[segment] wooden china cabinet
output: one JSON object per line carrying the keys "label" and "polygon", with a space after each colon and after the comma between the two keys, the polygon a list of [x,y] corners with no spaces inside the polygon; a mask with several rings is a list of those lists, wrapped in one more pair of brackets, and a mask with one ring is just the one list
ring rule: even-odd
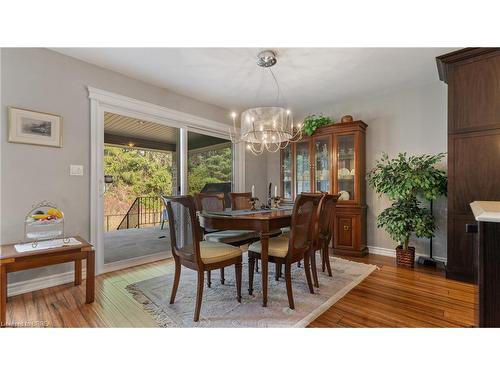
{"label": "wooden china cabinet", "polygon": [[294,200],[297,195],[303,192],[328,192],[334,194],[342,193],[335,209],[334,222],[334,236],[331,247],[334,253],[342,255],[363,256],[367,254],[366,239],[366,207],[365,193],[366,189],[365,174],[365,137],[367,125],[360,120],[348,123],[334,124],[317,129],[313,135],[303,137],[301,141],[291,144],[281,152],[281,196],[286,200]]}

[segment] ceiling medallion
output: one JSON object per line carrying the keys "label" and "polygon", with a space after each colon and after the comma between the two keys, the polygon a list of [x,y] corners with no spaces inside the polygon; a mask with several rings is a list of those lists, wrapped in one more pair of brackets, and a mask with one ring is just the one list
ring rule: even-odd
{"label": "ceiling medallion", "polygon": [[230,132],[230,138],[233,143],[245,142],[247,149],[256,155],[260,155],[265,151],[272,152],[276,152],[288,146],[289,142],[296,142],[302,138],[302,124],[294,124],[291,111],[284,106],[279,106],[281,91],[277,80],[271,68],[277,63],[276,53],[270,50],[266,50],[259,53],[257,57],[257,65],[268,70],[277,88],[277,106],[271,106],[250,108],[243,112],[240,117],[240,128],[236,128],[236,120],[238,116],[235,112],[231,113],[233,124],[233,128]]}

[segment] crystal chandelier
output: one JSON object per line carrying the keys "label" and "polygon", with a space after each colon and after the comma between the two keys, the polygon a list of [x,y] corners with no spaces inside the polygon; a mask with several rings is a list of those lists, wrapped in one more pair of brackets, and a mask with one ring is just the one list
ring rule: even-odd
{"label": "crystal chandelier", "polygon": [[271,68],[277,61],[276,54],[272,51],[262,51],[258,56],[257,65],[268,70],[277,87],[277,98],[278,106],[258,107],[248,109],[241,114],[240,119],[240,129],[236,127],[237,114],[233,112],[231,115],[233,122],[233,128],[230,132],[230,138],[232,143],[236,143],[245,142],[247,149],[251,151],[254,155],[260,155],[265,151],[272,152],[276,152],[288,146],[289,142],[296,142],[302,138],[302,124],[294,124],[291,111],[279,105],[281,91],[277,80]]}

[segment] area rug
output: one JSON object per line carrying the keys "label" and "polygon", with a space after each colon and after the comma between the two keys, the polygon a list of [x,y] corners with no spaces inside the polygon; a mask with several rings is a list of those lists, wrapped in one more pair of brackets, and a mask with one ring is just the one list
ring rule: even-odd
{"label": "area rug", "polygon": [[319,288],[315,289],[315,294],[310,294],[307,285],[304,270],[296,265],[292,267],[292,283],[295,306],[294,310],[289,309],[284,278],[275,281],[274,264],[270,264],[268,289],[268,307],[261,307],[261,274],[255,274],[253,296],[248,295],[248,267],[246,262],[243,266],[242,303],[237,303],[236,295],[234,267],[225,268],[225,285],[220,284],[218,271],[212,271],[212,288],[205,287],[199,323],[192,322],[195,304],[197,273],[183,266],[175,303],[169,304],[171,289],[173,282],[174,266],[173,262],[167,265],[167,274],[130,285],[126,288],[156,321],[160,327],[305,327],[344,296],[377,268],[373,265],[359,263],[331,256],[331,261],[333,277],[329,277],[318,269]]}

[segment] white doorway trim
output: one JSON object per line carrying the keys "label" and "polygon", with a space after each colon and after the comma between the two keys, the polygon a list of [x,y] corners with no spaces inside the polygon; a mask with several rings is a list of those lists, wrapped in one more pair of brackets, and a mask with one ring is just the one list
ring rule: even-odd
{"label": "white doorway trim", "polygon": [[[116,94],[89,86],[91,134],[90,193],[90,230],[91,240],[96,252],[96,268],[97,274],[107,271],[104,266],[103,231],[104,211],[103,203],[104,185],[103,166],[104,144],[104,113],[109,112],[180,129],[180,169],[181,177],[180,182],[182,195],[187,192],[187,132],[190,131],[218,137],[228,139],[229,125],[200,117],[121,95]],[[233,175],[236,191],[243,191],[245,184],[245,149],[239,144],[234,147],[234,162]]]}

